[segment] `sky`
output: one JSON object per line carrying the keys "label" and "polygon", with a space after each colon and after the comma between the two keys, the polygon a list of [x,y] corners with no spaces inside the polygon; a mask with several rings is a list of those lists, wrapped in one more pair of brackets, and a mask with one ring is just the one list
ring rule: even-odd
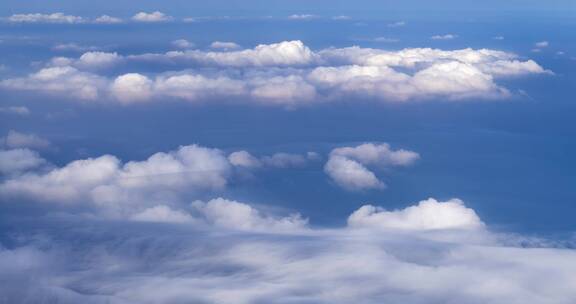
{"label": "sky", "polygon": [[0,2],[0,303],[401,303],[572,303],[576,296],[575,208],[576,194],[573,87],[576,83],[575,6],[572,1],[301,1],[49,1],[8,1]]}

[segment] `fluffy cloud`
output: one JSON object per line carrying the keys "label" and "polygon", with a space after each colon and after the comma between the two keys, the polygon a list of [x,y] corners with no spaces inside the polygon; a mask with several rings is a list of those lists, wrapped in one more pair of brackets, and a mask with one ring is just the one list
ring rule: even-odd
{"label": "fluffy cloud", "polygon": [[78,52],[89,51],[95,51],[99,49],[98,47],[92,46],[83,46],[76,43],[64,43],[62,44],[58,44],[53,47],[52,46],[52,50],[59,51],[74,51]]}
{"label": "fluffy cloud", "polygon": [[[449,51],[425,48],[417,48],[394,51],[355,47],[335,48],[313,51],[299,41],[285,41],[279,43],[257,46],[252,49],[229,51],[205,51],[197,50],[173,51],[162,54],[150,54],[121,56],[115,53],[95,52],[84,53],[79,59],[54,58],[49,66],[27,77],[2,80],[0,86],[6,89],[34,90],[67,95],[87,100],[108,100],[125,102],[152,101],[170,98],[194,102],[236,99],[260,104],[292,107],[351,98],[366,98],[386,102],[404,102],[416,100],[440,100],[495,99],[509,97],[512,93],[497,83],[500,78],[550,73],[532,60],[520,61],[515,54],[500,51],[483,49],[465,49]],[[144,63],[153,64],[170,69],[180,66],[184,70],[152,74],[128,73],[109,79],[94,73],[99,69],[105,69],[123,64],[127,67]]]}
{"label": "fluffy cloud", "polygon": [[348,226],[355,228],[397,229],[404,230],[429,230],[452,229],[480,229],[485,226],[473,209],[466,208],[461,200],[453,199],[446,202],[440,202],[434,199],[430,199],[419,202],[417,206],[412,206],[405,209],[392,211],[387,211],[383,208],[370,205],[365,205],[351,214],[348,220]]}
{"label": "fluffy cloud", "polygon": [[45,149],[50,147],[51,145],[49,141],[34,134],[30,134],[22,133],[12,130],[10,130],[6,136],[1,139],[6,147],[14,149],[15,148]]}
{"label": "fluffy cloud", "polygon": [[337,184],[347,190],[351,191],[373,189],[383,189],[386,185],[376,177],[375,173],[368,169],[367,166],[382,169],[395,166],[407,166],[412,164],[421,157],[415,152],[404,150],[392,150],[388,144],[380,144],[366,143],[355,147],[344,147],[333,149],[327,162],[324,167],[325,173]]}
{"label": "fluffy cloud", "polygon": [[173,19],[171,16],[165,15],[164,13],[157,11],[151,12],[153,13],[140,12],[136,14],[132,17],[132,20],[138,22],[164,22],[169,21]]}
{"label": "fluffy cloud", "polygon": [[69,24],[78,23],[83,23],[87,21],[83,18],[78,16],[66,15],[62,13],[43,14],[37,13],[30,14],[15,14],[5,19],[9,22],[18,23],[65,23]]}
{"label": "fluffy cloud", "polygon": [[190,214],[180,211],[174,210],[167,206],[164,205],[154,206],[155,207],[148,208],[138,213],[131,216],[130,219],[135,221],[152,222],[178,223],[185,223],[192,222],[193,218]]}
{"label": "fluffy cloud", "polygon": [[319,16],[311,14],[295,14],[288,16],[288,19],[293,20],[309,20],[319,18]]}
{"label": "fluffy cloud", "polygon": [[30,172],[7,180],[0,184],[0,197],[27,198],[42,202],[51,202],[59,204],[78,204],[96,208],[109,216],[123,216],[134,213],[143,207],[152,207],[163,200],[178,201],[179,195],[221,189],[227,184],[230,168],[229,162],[220,150],[191,145],[181,147],[174,151],[157,153],[142,161],[132,161],[122,164],[120,160],[110,155],[74,161],[62,167],[39,173]]}
{"label": "fluffy cloud", "polygon": [[37,153],[28,149],[13,149],[11,150],[0,150],[0,173],[5,174],[9,174],[21,172],[28,170],[33,169],[45,164],[47,162],[37,154]]}
{"label": "fluffy cloud", "polygon": [[237,230],[264,231],[271,231],[275,232],[299,230],[305,228],[307,224],[307,220],[302,218],[299,214],[295,214],[285,217],[280,218],[267,215],[263,215],[260,211],[247,204],[222,198],[218,198],[206,202],[196,201],[191,204],[195,210],[208,224],[219,227]]}
{"label": "fluffy cloud", "polygon": [[536,43],[533,45],[537,48],[545,48],[549,46],[549,42],[547,41],[541,41]]}

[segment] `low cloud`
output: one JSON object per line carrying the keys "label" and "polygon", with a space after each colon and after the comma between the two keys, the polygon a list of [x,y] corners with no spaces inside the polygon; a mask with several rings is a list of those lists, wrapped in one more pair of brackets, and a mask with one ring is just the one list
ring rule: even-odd
{"label": "low cloud", "polygon": [[407,166],[411,165],[420,158],[419,154],[413,151],[401,150],[392,150],[388,144],[380,144],[366,143],[355,147],[345,147],[333,149],[324,168],[325,173],[338,185],[347,190],[352,191],[356,191],[374,189],[381,189],[385,188],[385,184],[376,175],[373,171],[367,168],[383,169],[398,166]]}
{"label": "low cloud", "polygon": [[0,141],[7,147],[12,149],[19,148],[28,148],[38,150],[47,149],[51,147],[51,143],[46,139],[40,137],[34,134],[30,134],[18,132],[13,130],[10,130],[5,137],[1,138]]}
{"label": "low cloud", "polygon": [[6,107],[0,107],[0,113],[15,114],[15,115],[26,116],[30,115],[31,112],[27,107],[23,106],[10,106]]}
{"label": "low cloud", "polygon": [[11,174],[18,173],[37,168],[47,163],[43,158],[41,158],[37,152],[27,149],[14,149],[6,150],[0,149],[0,174]]}
{"label": "low cloud", "polygon": [[459,35],[451,34],[446,34],[444,35],[435,35],[430,38],[433,40],[452,40],[457,38],[458,36]]}
{"label": "low cloud", "polygon": [[67,15],[63,13],[57,12],[59,13],[45,14],[36,13],[26,14],[15,14],[9,17],[5,18],[6,21],[13,23],[60,23],[69,24],[84,23],[88,21],[84,18],[79,16]]}
{"label": "low cloud", "polygon": [[233,42],[213,41],[210,45],[211,48],[214,49],[230,50],[239,49],[241,46]]}
{"label": "low cloud", "polygon": [[[514,54],[500,51],[484,49],[465,49],[449,51],[425,48],[417,48],[394,51],[356,47],[324,49],[314,52],[300,41],[286,41],[279,43],[259,45],[251,49],[218,51],[185,50],[168,52],[164,54],[148,54],[123,56],[116,53],[98,52],[88,52],[76,59],[58,57],[53,59],[50,65],[26,77],[0,80],[0,87],[5,89],[38,91],[50,94],[78,98],[82,100],[119,101],[125,103],[135,103],[171,99],[192,102],[208,102],[237,99],[253,103],[291,108],[316,103],[323,103],[356,98],[387,102],[402,102],[432,100],[462,101],[472,99],[500,99],[509,97],[514,94],[498,83],[499,79],[536,74],[552,74],[532,60],[521,60]],[[95,72],[109,70],[121,65],[124,69],[144,63],[157,65],[161,69],[171,70],[176,66],[183,70],[151,73],[129,73],[105,77]],[[197,69],[203,67],[211,69]]]}

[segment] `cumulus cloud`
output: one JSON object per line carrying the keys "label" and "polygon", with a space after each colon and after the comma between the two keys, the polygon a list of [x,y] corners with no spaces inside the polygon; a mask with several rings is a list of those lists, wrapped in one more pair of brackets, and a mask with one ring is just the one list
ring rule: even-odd
{"label": "cumulus cloud", "polygon": [[67,24],[82,23],[86,22],[86,19],[78,16],[70,15],[66,15],[63,13],[57,12],[59,13],[45,14],[36,13],[28,14],[15,14],[5,19],[9,22],[16,23],[63,23]]}
{"label": "cumulus cloud", "polygon": [[533,45],[537,48],[545,48],[549,46],[549,42],[547,41],[541,41],[536,43]]}
{"label": "cumulus cloud", "polygon": [[380,144],[366,143],[355,147],[344,147],[333,149],[324,168],[325,173],[337,184],[347,190],[354,191],[372,189],[383,189],[385,185],[368,167],[383,169],[396,166],[407,166],[412,164],[421,157],[416,152],[405,150],[392,150],[388,144]]}
{"label": "cumulus cloud", "polygon": [[238,43],[231,42],[215,41],[211,43],[210,46],[212,49],[216,49],[231,50],[240,48],[240,45],[236,44]]}
{"label": "cumulus cloud", "polygon": [[208,224],[219,227],[237,230],[264,231],[271,231],[276,232],[287,231],[291,231],[303,229],[307,226],[307,220],[302,218],[300,214],[293,214],[287,217],[275,217],[268,215],[264,215],[258,210],[247,204],[221,198],[217,198],[207,202],[197,201],[193,202],[192,206],[195,210]]}
{"label": "cumulus cloud", "polygon": [[44,149],[50,148],[51,144],[49,141],[34,134],[29,134],[18,132],[11,129],[6,136],[1,139],[5,146],[12,149],[19,148]]}
{"label": "cumulus cloud", "polygon": [[388,211],[380,207],[376,207],[371,205],[364,205],[349,216],[348,221],[348,225],[353,228],[397,229],[402,230],[430,230],[453,229],[481,229],[485,226],[473,209],[467,208],[461,200],[454,199],[444,202],[440,202],[432,198],[419,202],[417,206],[412,206],[402,210]]}
{"label": "cumulus cloud", "polygon": [[[532,60],[521,61],[515,54],[487,49],[465,49],[449,51],[425,48],[416,48],[393,51],[356,47],[324,49],[314,52],[300,41],[286,41],[278,43],[259,45],[251,49],[219,51],[186,50],[168,52],[164,54],[149,54],[122,56],[115,53],[97,52],[87,52],[77,59],[63,58],[54,58],[49,66],[27,77],[7,79],[0,82],[0,86],[9,89],[24,89],[59,93],[87,100],[128,101],[163,100],[167,97],[194,102],[235,99],[262,104],[289,107],[354,98],[366,98],[386,102],[405,102],[419,100],[445,100],[492,99],[505,98],[514,94],[497,83],[500,78],[551,73]],[[121,64],[127,67],[144,63],[164,66],[168,71],[179,65],[183,70],[147,74],[127,73],[111,79],[95,74],[97,70],[115,67]],[[197,69],[203,66],[210,69]]]}
{"label": "cumulus cloud", "polygon": [[23,106],[9,106],[7,107],[0,107],[0,113],[3,113],[14,114],[22,116],[26,116],[30,115],[31,112],[27,107]]}
{"label": "cumulus cloud", "polygon": [[319,18],[319,16],[311,14],[295,14],[288,16],[288,19],[291,20],[309,20]]}
{"label": "cumulus cloud", "polygon": [[177,223],[185,223],[192,222],[193,218],[190,214],[180,211],[171,209],[170,207],[163,205],[159,205],[157,206],[151,207],[144,210],[131,216],[130,215],[130,219],[135,221],[154,222]]}
{"label": "cumulus cloud", "polygon": [[177,200],[179,194],[192,193],[221,189],[225,187],[228,181],[230,165],[226,158],[220,150],[191,145],[181,147],[174,151],[157,153],[142,161],[131,161],[123,164],[118,158],[110,155],[74,161],[62,167],[53,169],[47,172],[28,172],[5,181],[0,186],[0,196],[4,197],[32,199],[36,201],[63,204],[85,205],[99,209],[103,213],[112,216],[125,216],[133,213],[144,207],[154,207],[149,205],[164,200]]}
{"label": "cumulus cloud", "polygon": [[40,166],[46,164],[45,160],[39,156],[37,152],[27,149],[21,149],[1,150],[0,148],[0,173],[5,174],[9,174],[21,172],[39,167]]}
{"label": "cumulus cloud", "polygon": [[430,38],[433,40],[450,40],[454,39],[458,37],[458,35],[452,34],[446,34],[444,35],[435,35]]}
{"label": "cumulus cloud", "polygon": [[61,43],[63,44],[58,44],[52,47],[52,50],[59,51],[71,51],[80,52],[91,51],[95,51],[99,49],[99,47],[91,46],[86,46],[80,45],[76,43]]}
{"label": "cumulus cloud", "polygon": [[132,17],[132,20],[138,22],[164,22],[171,21],[173,18],[170,16],[164,14],[164,13],[157,11],[151,12],[153,13],[140,12],[136,14]]}

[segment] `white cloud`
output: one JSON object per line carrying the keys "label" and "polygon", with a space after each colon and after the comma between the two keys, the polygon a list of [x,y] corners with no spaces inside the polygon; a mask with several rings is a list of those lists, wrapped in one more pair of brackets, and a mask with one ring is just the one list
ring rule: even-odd
{"label": "white cloud", "polygon": [[23,106],[9,106],[7,107],[0,107],[0,113],[6,113],[19,115],[23,116],[27,116],[30,115],[31,112],[27,107]]}
{"label": "white cloud", "polygon": [[46,161],[39,156],[37,152],[32,151],[28,149],[23,149],[1,150],[0,148],[0,173],[7,174],[16,173],[36,168],[46,163]]}
{"label": "white cloud", "polygon": [[78,16],[66,15],[62,13],[43,14],[37,13],[31,14],[15,14],[5,19],[9,22],[18,23],[67,23],[65,24],[83,23],[87,21],[83,18]]}
{"label": "white cloud", "polygon": [[2,140],[5,146],[12,149],[19,148],[44,149],[50,148],[51,144],[49,141],[34,134],[30,134],[22,133],[12,130],[10,130],[6,136]]}
{"label": "white cloud", "polygon": [[458,35],[452,34],[446,34],[444,35],[435,35],[430,38],[433,40],[450,40],[455,39],[459,36]]}
{"label": "white cloud", "polygon": [[119,100],[122,102],[144,101],[150,98],[152,89],[152,81],[145,76],[137,73],[130,73],[119,76],[115,79],[111,87],[112,94]]}
{"label": "white cloud", "polygon": [[15,198],[27,198],[42,202],[48,202],[60,204],[72,204],[96,208],[103,214],[114,217],[131,215],[145,208],[157,206],[158,201],[167,200],[171,202],[176,201],[183,194],[223,189],[228,181],[230,166],[229,162],[220,150],[191,145],[181,147],[177,150],[165,153],[157,153],[142,161],[132,161],[122,164],[120,160],[110,155],[74,161],[60,168],[55,168],[47,172],[30,172],[7,180],[0,184],[0,196]]}
{"label": "white cloud", "polygon": [[440,202],[432,198],[420,202],[416,205],[400,210],[388,211],[380,207],[376,207],[371,205],[364,205],[349,216],[348,220],[348,227],[356,228],[414,230],[469,229],[483,229],[484,225],[473,209],[467,208],[461,200],[454,199],[444,202]]}
{"label": "white cloud", "polygon": [[114,24],[123,23],[124,21],[120,18],[114,17],[107,15],[103,15],[99,17],[97,17],[94,21],[95,23],[104,24]]}
{"label": "white cloud", "polygon": [[340,16],[335,16],[331,18],[334,20],[338,20],[340,21],[345,20],[349,20],[353,19],[349,16],[343,15],[338,15]]}
{"label": "white cloud", "polygon": [[[532,60],[520,61],[515,54],[487,49],[465,49],[450,51],[422,48],[393,51],[355,47],[326,49],[313,52],[300,41],[285,41],[280,43],[259,45],[252,49],[232,51],[203,51],[197,50],[173,51],[162,54],[149,54],[122,56],[115,53],[89,52],[76,59],[58,57],[53,59],[50,66],[26,77],[3,80],[0,85],[7,89],[32,90],[63,94],[87,100],[130,101],[177,99],[194,102],[240,99],[245,102],[292,107],[352,98],[366,98],[386,102],[406,102],[416,100],[442,100],[459,101],[473,98],[484,99],[499,99],[508,97],[512,94],[498,83],[499,78],[551,73]],[[176,66],[182,66],[184,70],[157,73],[147,76],[137,73],[118,74],[115,80],[105,78],[95,73],[98,69],[115,67],[121,64],[128,67],[144,63],[152,63],[171,70]],[[208,71],[204,69],[188,69],[195,67],[214,67],[218,69]]]}
{"label": "white cloud", "polygon": [[263,215],[260,211],[247,204],[221,198],[217,198],[207,202],[197,201],[192,203],[193,208],[199,213],[206,222],[217,227],[221,227],[230,229],[245,230],[260,231],[264,232],[268,231],[275,232],[301,230],[307,226],[307,220],[302,218],[299,214],[294,214],[287,217],[275,217],[267,215]]}
{"label": "white cloud", "polygon": [[385,188],[385,184],[378,179],[373,172],[367,169],[367,168],[357,161],[340,156],[331,156],[325,165],[324,170],[332,180],[345,189],[350,191],[354,191],[372,189],[381,189]]}
{"label": "white cloud", "polygon": [[175,47],[182,49],[187,49],[196,47],[195,46],[195,44],[191,42],[184,39],[179,39],[178,40],[174,40],[171,44]]}
{"label": "white cloud", "polygon": [[399,40],[394,38],[382,37],[377,37],[375,38],[370,40],[374,42],[392,43],[398,42]]}
{"label": "white cloud", "polygon": [[536,43],[533,45],[537,48],[545,48],[549,46],[549,42],[547,41],[541,41]]}
{"label": "white cloud", "polygon": [[376,177],[375,173],[368,169],[367,166],[382,169],[395,166],[407,166],[412,164],[420,158],[419,154],[411,151],[403,150],[391,150],[388,144],[380,144],[366,143],[355,147],[345,147],[333,149],[327,162],[324,168],[325,173],[337,184],[347,190],[351,191],[355,191],[371,189],[381,189],[385,188],[385,184]]}
{"label": "white cloud", "polygon": [[231,153],[228,157],[228,159],[232,165],[238,167],[253,168],[257,168],[262,166],[262,165],[261,161],[249,153],[249,152],[242,150],[243,151],[238,151]]}
{"label": "white cloud", "polygon": [[194,221],[193,217],[187,213],[180,211],[171,209],[170,207],[163,205],[158,205],[144,210],[138,213],[131,216],[130,219],[134,221],[153,222],[178,223],[188,223]]}
{"label": "white cloud", "polygon": [[157,11],[151,12],[153,13],[140,12],[134,15],[132,18],[133,21],[142,22],[164,22],[171,21],[173,18],[170,16],[164,14],[164,13]]}
{"label": "white cloud", "polygon": [[493,39],[496,40],[503,40],[506,38],[502,36],[494,36]]}
{"label": "white cloud", "polygon": [[217,41],[213,41],[210,46],[212,49],[216,49],[231,50],[240,48],[240,45],[237,44],[233,42],[227,42]]}

